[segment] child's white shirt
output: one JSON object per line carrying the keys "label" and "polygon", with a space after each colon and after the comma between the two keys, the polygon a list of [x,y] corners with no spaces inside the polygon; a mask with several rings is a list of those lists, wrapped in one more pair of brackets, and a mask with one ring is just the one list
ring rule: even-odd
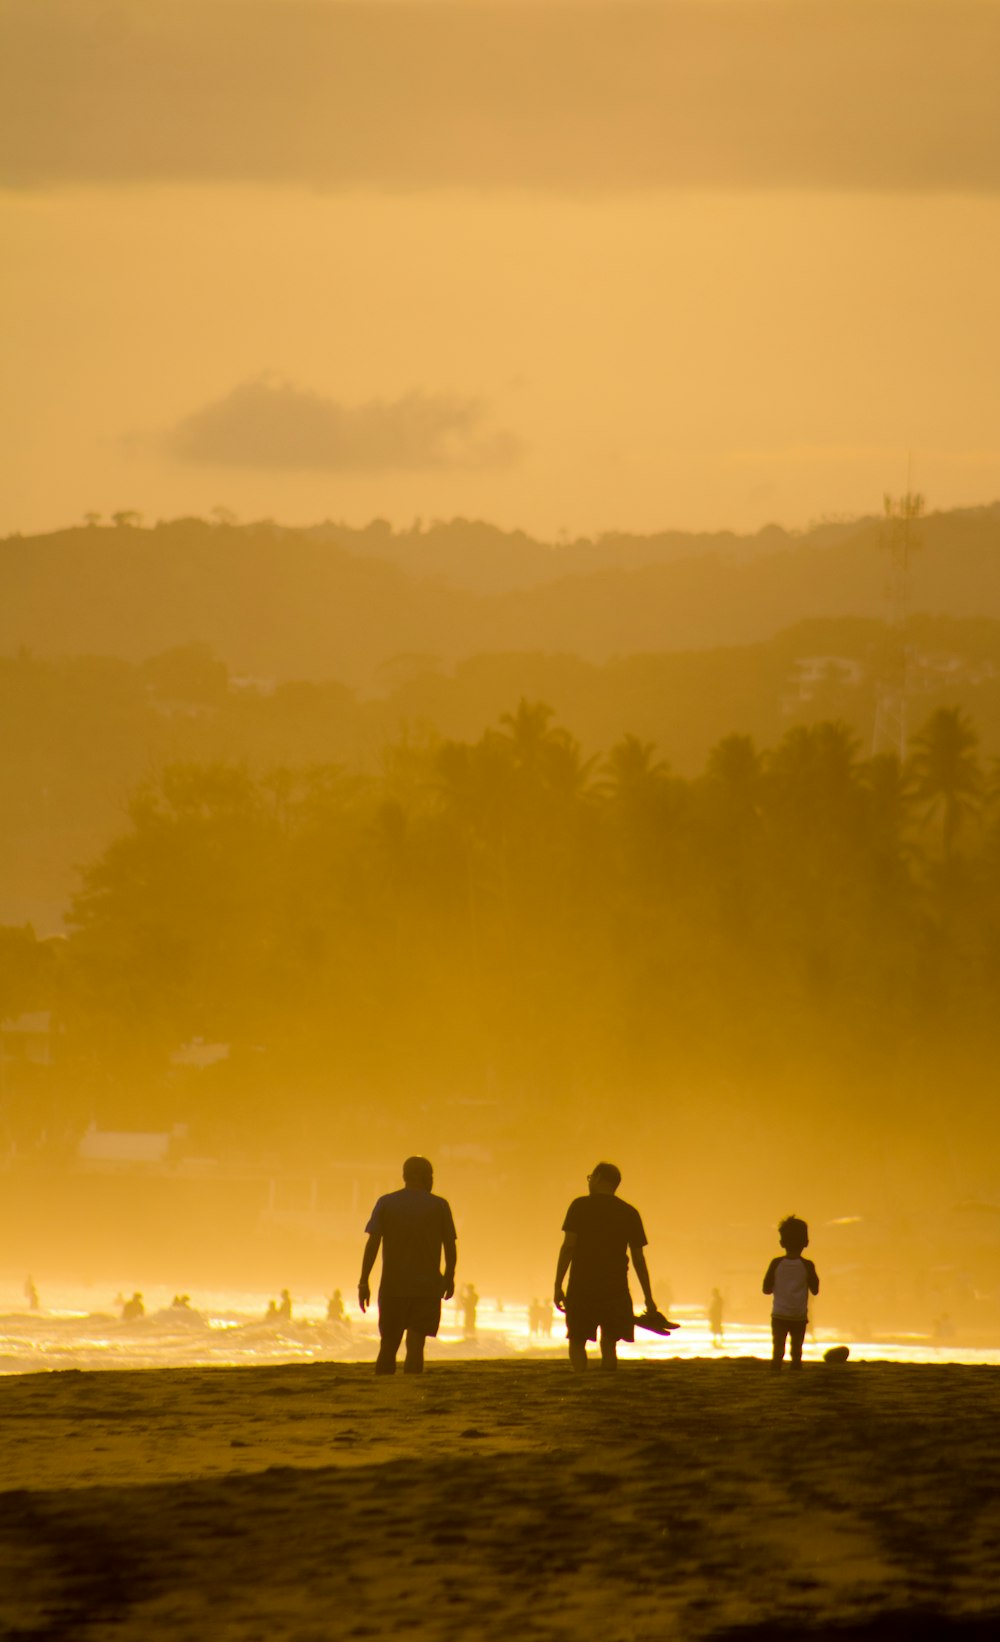
{"label": "child's white shirt", "polygon": [[809,1290],[807,1264],[802,1257],[784,1256],[779,1259],[775,1267],[772,1316],[793,1319],[806,1319],[808,1312],[808,1298]]}

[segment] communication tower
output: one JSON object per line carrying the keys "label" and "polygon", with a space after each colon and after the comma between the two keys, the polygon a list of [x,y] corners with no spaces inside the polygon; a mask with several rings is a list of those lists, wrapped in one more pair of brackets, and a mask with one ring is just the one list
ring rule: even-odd
{"label": "communication tower", "polygon": [[888,575],[886,584],[885,641],[877,678],[872,753],[895,753],[902,763],[906,753],[908,729],[907,718],[910,648],[907,641],[906,626],[909,609],[909,573],[911,557],[921,547],[918,523],[924,512],[924,497],[909,490],[900,498],[884,495],[884,519],[879,543],[888,556]]}

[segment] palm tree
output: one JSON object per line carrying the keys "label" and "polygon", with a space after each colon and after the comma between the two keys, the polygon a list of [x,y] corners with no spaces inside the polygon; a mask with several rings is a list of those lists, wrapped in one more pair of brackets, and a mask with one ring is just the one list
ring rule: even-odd
{"label": "palm tree", "polygon": [[668,766],[665,761],[655,759],[656,743],[642,741],[633,734],[627,734],[611,750],[605,763],[606,779],[605,786],[614,800],[626,806],[639,801],[668,775]]}
{"label": "palm tree", "polygon": [[522,697],[514,714],[506,713],[501,715],[500,722],[507,729],[516,765],[528,775],[537,773],[544,754],[543,750],[554,734],[549,724],[554,715],[554,710],[546,704],[539,702],[531,703]]}
{"label": "palm tree", "polygon": [[958,707],[941,707],[934,712],[915,741],[910,766],[915,798],[926,802],[926,819],[940,813],[942,825],[942,854],[946,863],[952,860],[963,821],[978,814],[983,787],[982,773],[977,754],[979,738],[971,719]]}
{"label": "palm tree", "polygon": [[895,753],[881,753],[868,760],[862,769],[862,779],[867,796],[867,826],[872,845],[878,853],[902,856],[904,849],[904,837],[910,815],[913,793],[912,780]]}
{"label": "palm tree", "polygon": [[746,826],[759,817],[763,774],[762,761],[751,737],[741,734],[731,734],[718,743],[710,752],[706,769],[706,776],[712,788],[721,796],[723,812],[741,826]]}

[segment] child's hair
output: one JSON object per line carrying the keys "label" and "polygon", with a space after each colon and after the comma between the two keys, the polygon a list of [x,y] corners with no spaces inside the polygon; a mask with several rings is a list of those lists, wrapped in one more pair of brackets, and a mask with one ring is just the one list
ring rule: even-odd
{"label": "child's hair", "polygon": [[789,1255],[798,1256],[808,1244],[809,1240],[808,1226],[805,1221],[793,1214],[784,1218],[779,1224],[779,1242]]}

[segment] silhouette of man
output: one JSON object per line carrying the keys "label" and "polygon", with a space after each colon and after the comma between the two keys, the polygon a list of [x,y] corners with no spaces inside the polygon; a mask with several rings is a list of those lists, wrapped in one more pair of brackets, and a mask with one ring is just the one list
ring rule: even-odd
{"label": "silhouette of man", "polygon": [[403,1163],[403,1189],[378,1198],[367,1226],[368,1240],[364,1250],[358,1295],[363,1313],[371,1301],[369,1279],[381,1245],[382,1269],[378,1298],[381,1345],[375,1367],[376,1375],[395,1374],[397,1352],[406,1334],[405,1373],[423,1373],[425,1339],[438,1333],[442,1299],[452,1299],[457,1255],[455,1228],[449,1203],[432,1193],[433,1169],[428,1159],[413,1155]]}
{"label": "silhouette of man", "polygon": [[[647,1240],[638,1210],[615,1195],[622,1176],[616,1165],[600,1161],[588,1177],[589,1195],[572,1201],[563,1223],[564,1239],[557,1261],[554,1304],[566,1314],[570,1364],[577,1373],[587,1368],[587,1341],[600,1335],[601,1362],[605,1371],[617,1368],[617,1342],[634,1340],[634,1316],[627,1278],[629,1253],[650,1314],[656,1311],[643,1250]],[[569,1271],[568,1291],[564,1292],[563,1282]]]}
{"label": "silhouette of man", "polygon": [[461,1306],[464,1323],[464,1330],[466,1338],[474,1338],[476,1334],[477,1312],[479,1297],[472,1283],[466,1285],[460,1296]]}
{"label": "silhouette of man", "polygon": [[723,1317],[724,1307],[723,1296],[718,1288],[714,1286],[707,1311],[713,1346],[720,1346],[723,1341]]}

